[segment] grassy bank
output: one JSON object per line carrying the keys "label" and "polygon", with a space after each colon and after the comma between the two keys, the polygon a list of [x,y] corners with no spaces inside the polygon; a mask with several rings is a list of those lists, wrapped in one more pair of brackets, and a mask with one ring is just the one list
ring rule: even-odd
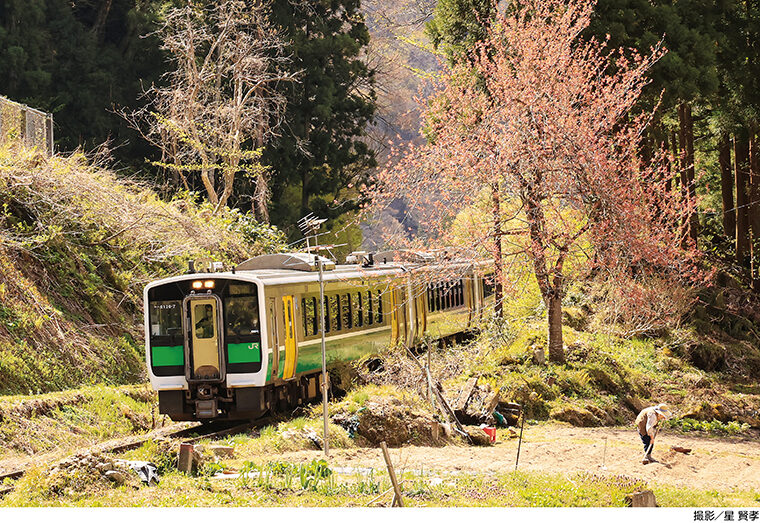
{"label": "grassy bank", "polygon": [[64,455],[108,439],[146,433],[162,423],[156,411],[155,393],[146,385],[129,385],[117,387],[109,387],[101,385],[33,396],[5,396],[0,399],[0,461],[8,461],[51,452]]}
{"label": "grassy bank", "polygon": [[97,383],[122,384],[142,380],[144,373],[142,341],[142,289],[147,281],[185,271],[188,260],[206,257],[233,263],[254,255],[281,248],[282,235],[274,229],[258,224],[247,215],[226,209],[215,215],[210,207],[187,193],[170,201],[163,201],[152,188],[122,178],[80,154],[49,158],[21,147],[0,146],[0,394],[37,393]]}

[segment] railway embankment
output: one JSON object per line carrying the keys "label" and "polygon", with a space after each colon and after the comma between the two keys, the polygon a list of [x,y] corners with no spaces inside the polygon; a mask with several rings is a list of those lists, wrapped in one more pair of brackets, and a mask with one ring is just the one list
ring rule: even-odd
{"label": "railway embankment", "polygon": [[119,384],[140,382],[145,376],[142,343],[142,286],[148,281],[185,270],[188,260],[214,255],[215,259],[234,261],[280,248],[282,237],[275,229],[259,225],[237,211],[212,212],[212,208],[187,194],[165,202],[154,189],[135,180],[126,179],[103,167],[99,161],[79,153],[49,157],[17,145],[0,146],[0,394],[40,393],[99,383]]}

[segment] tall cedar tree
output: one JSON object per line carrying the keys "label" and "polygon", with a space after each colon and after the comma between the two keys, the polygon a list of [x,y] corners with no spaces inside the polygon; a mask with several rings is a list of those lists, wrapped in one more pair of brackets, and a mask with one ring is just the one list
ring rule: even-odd
{"label": "tall cedar tree", "polygon": [[116,157],[138,167],[149,152],[145,145],[120,117],[113,112],[114,107],[134,107],[144,84],[148,85],[159,78],[166,69],[157,37],[143,37],[155,29],[156,10],[162,2],[147,0],[7,0],[0,3],[0,94],[54,114],[57,145],[66,151],[81,146],[91,148],[110,139],[117,148]]}
{"label": "tall cedar tree", "polygon": [[486,249],[496,258],[492,229],[480,219],[460,220],[457,229],[451,226],[456,217],[481,205],[483,191],[500,196],[491,210],[499,215],[499,235],[509,236],[512,253],[527,256],[547,309],[549,357],[554,361],[564,361],[562,330],[562,300],[569,280],[590,268],[678,275],[690,273],[698,252],[682,250],[680,229],[671,227],[691,211],[689,200],[667,186],[661,153],[653,153],[649,163],[642,162],[638,153],[640,138],[651,114],[631,115],[646,84],[646,72],[663,54],[655,50],[647,57],[610,50],[596,40],[579,38],[588,26],[595,2],[584,0],[527,0],[506,14],[498,14],[485,42],[467,63],[456,65],[445,73],[426,115],[433,141],[426,145],[408,150],[396,166],[381,173],[372,195],[376,207],[400,197],[423,216],[428,245],[446,246],[451,259],[467,260]]}
{"label": "tall cedar tree", "polygon": [[346,188],[359,186],[367,181],[370,169],[376,165],[374,153],[364,140],[367,125],[373,120],[375,110],[374,71],[368,68],[363,55],[370,37],[361,12],[359,0],[274,0],[271,4],[271,20],[290,44],[286,51],[291,58],[290,70],[299,80],[283,86],[288,102],[280,137],[265,148],[262,161],[271,168],[272,184],[272,202],[271,219],[274,224],[289,226],[310,211],[328,218],[333,218],[357,207],[356,200],[335,203]]}
{"label": "tall cedar tree", "polygon": [[[723,134],[720,153],[722,186],[736,191],[735,211],[726,224],[727,229],[734,223],[735,253],[737,262],[746,272],[750,271],[754,290],[760,290],[760,208],[758,202],[760,191],[760,166],[757,161],[757,134],[760,124],[760,8],[757,2],[748,0],[731,0],[722,4],[721,33],[718,66],[721,81],[720,128]],[[724,203],[730,203],[729,199],[724,196]]]}

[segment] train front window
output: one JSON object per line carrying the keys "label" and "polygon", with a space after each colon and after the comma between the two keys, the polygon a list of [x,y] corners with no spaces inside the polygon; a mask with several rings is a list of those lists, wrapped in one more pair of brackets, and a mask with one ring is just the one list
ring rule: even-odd
{"label": "train front window", "polygon": [[260,329],[259,320],[259,316],[258,301],[256,296],[237,296],[225,299],[226,323],[227,336],[249,336],[253,334],[258,334]]}
{"label": "train front window", "polygon": [[155,301],[150,303],[150,309],[149,313],[150,319],[150,332],[152,337],[182,335],[181,302],[177,301]]}
{"label": "train front window", "polygon": [[214,328],[213,307],[209,304],[196,304],[194,313],[195,321],[195,336],[199,339],[209,339],[214,337]]}

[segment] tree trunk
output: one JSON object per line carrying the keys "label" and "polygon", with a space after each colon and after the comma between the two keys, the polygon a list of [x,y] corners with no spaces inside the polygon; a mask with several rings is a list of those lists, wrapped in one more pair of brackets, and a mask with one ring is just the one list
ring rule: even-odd
{"label": "tree trunk", "polygon": [[309,206],[309,198],[308,185],[310,180],[310,176],[309,169],[305,168],[302,174],[302,183],[301,206],[301,215],[304,216],[308,214]]}
{"label": "tree trunk", "polygon": [[105,0],[98,11],[96,20],[91,30],[91,32],[99,43],[103,43],[106,22],[112,6],[112,0]]}
{"label": "tree trunk", "polygon": [[495,295],[495,306],[494,311],[497,318],[502,318],[503,314],[503,287],[502,283],[503,279],[502,250],[502,230],[500,208],[500,200],[499,183],[494,183],[491,188],[492,189],[493,215],[493,230],[494,252],[494,263],[495,271],[494,275]]}
{"label": "tree trunk", "polygon": [[684,104],[684,113],[686,129],[686,153],[688,190],[689,198],[693,205],[689,218],[689,227],[690,237],[696,246],[699,230],[699,220],[696,205],[696,189],[695,166],[693,120],[691,108],[689,104]]}
{"label": "tree trunk", "polygon": [[[684,197],[689,199],[693,206],[696,197],[694,162],[693,137],[693,124],[690,107],[687,103],[683,103],[678,106],[679,122],[680,160],[681,178],[681,190]],[[683,239],[684,245],[688,237],[695,243],[697,239],[699,221],[694,207],[685,218],[684,222],[685,232]]]}
{"label": "tree trunk", "polygon": [[749,155],[747,134],[739,134],[735,136],[734,147],[735,151],[735,176],[736,198],[736,260],[744,268],[749,267],[748,258],[750,254],[749,237],[749,219],[748,206],[749,200],[748,196],[749,174],[748,169]]}
{"label": "tree trunk", "polygon": [[558,363],[564,363],[565,359],[562,329],[562,308],[561,291],[552,288],[546,300],[547,304],[548,330],[548,349],[550,361]]}
{"label": "tree trunk", "polygon": [[254,214],[258,222],[269,224],[270,222],[270,218],[268,210],[269,192],[269,186],[265,174],[261,173],[256,177],[253,202],[254,200]]}
{"label": "tree trunk", "polygon": [[752,287],[755,292],[760,291],[760,204],[758,201],[760,198],[760,155],[757,149],[758,147],[757,137],[754,131],[750,133],[749,144],[749,197],[748,214],[749,212],[751,259],[751,273]]}
{"label": "tree trunk", "polygon": [[722,208],[723,206],[723,226],[725,235],[729,238],[735,238],[736,234],[736,211],[734,207],[734,200],[733,196],[734,182],[731,162],[730,137],[726,134],[722,134],[719,146],[719,163],[721,174]]}

